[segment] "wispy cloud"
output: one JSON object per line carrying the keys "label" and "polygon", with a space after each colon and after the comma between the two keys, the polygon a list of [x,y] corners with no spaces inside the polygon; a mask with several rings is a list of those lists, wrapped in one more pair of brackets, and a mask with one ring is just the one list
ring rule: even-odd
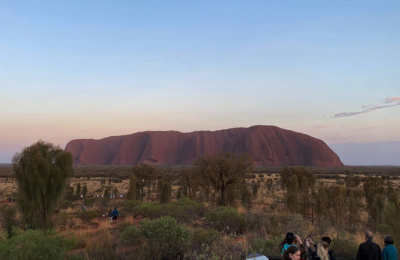
{"label": "wispy cloud", "polygon": [[331,117],[336,118],[352,116],[365,113],[384,108],[396,106],[400,105],[400,97],[390,97],[383,100],[378,104],[372,105],[365,105],[361,107],[362,109],[361,111],[349,112],[345,112],[336,114]]}

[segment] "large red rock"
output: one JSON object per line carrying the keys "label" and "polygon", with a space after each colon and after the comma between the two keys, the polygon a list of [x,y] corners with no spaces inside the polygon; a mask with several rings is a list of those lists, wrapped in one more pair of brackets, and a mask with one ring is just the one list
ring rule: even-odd
{"label": "large red rock", "polygon": [[254,126],[249,128],[237,128],[215,131],[197,131],[189,133],[183,133],[176,131],[152,131],[140,132],[129,135],[109,137],[100,140],[82,139],[72,140],[67,144],[65,149],[73,154],[74,164],[89,165],[130,165],[140,163],[171,164],[192,164],[200,155],[213,154],[229,151],[240,154],[245,153],[250,155],[256,165],[280,166],[293,165],[328,167],[343,166],[339,158],[323,141],[304,134],[271,126]]}

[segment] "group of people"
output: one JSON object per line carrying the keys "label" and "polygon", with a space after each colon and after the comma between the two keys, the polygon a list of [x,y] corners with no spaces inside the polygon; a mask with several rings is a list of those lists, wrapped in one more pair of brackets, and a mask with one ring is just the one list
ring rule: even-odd
{"label": "group of people", "polygon": [[111,224],[116,224],[116,223],[119,213],[116,207],[115,207],[113,211],[112,210],[111,208],[109,212],[108,214],[109,222]]}
{"label": "group of people", "polygon": [[[335,260],[334,253],[330,248],[331,240],[329,237],[322,237],[319,243],[314,243],[311,238],[307,238],[304,244],[300,236],[299,236],[289,232],[283,241],[279,246],[280,252],[281,250],[283,260],[307,260],[307,253],[310,255],[312,260]],[[365,231],[365,242],[360,244],[356,257],[356,260],[397,260],[397,250],[394,244],[392,236],[386,236],[384,240],[385,246],[382,252],[379,245],[373,242],[373,235],[371,231]]]}

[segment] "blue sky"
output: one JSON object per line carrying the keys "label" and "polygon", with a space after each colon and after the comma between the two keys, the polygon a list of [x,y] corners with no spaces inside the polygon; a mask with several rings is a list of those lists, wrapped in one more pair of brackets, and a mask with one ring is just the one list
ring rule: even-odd
{"label": "blue sky", "polygon": [[148,130],[178,130],[184,132],[199,130],[213,130],[256,125],[273,125],[311,135],[337,147],[341,145],[349,152],[353,146],[354,153],[339,154],[345,164],[368,164],[374,154],[362,157],[357,151],[367,143],[386,145],[391,149],[377,149],[375,158],[394,158],[390,160],[380,160],[381,164],[400,164],[400,160],[394,156],[385,157],[385,153],[396,153],[400,138],[400,72],[400,1],[266,1],[246,2],[240,1],[4,1],[0,4],[0,162],[9,162],[14,154],[39,139],[49,141],[64,147],[69,140],[81,138],[100,138]]}

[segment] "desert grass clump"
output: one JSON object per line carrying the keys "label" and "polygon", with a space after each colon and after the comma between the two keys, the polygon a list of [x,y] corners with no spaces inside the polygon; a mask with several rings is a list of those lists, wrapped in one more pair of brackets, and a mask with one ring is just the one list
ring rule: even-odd
{"label": "desert grass clump", "polygon": [[104,229],[97,232],[88,242],[87,240],[87,244],[85,248],[85,252],[87,259],[116,259],[116,243],[114,237],[111,235],[109,230]]}

